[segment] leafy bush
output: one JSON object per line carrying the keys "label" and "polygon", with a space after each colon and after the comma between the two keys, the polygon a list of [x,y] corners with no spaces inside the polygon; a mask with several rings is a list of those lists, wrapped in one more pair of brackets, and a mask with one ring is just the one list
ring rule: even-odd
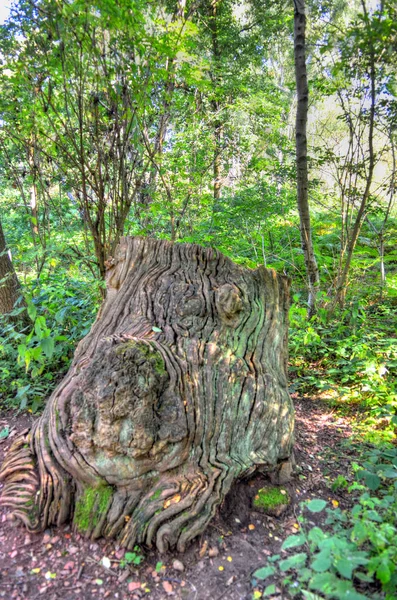
{"label": "leafy bush", "polygon": [[0,406],[7,408],[31,409],[33,413],[42,408],[45,399],[68,368],[77,342],[88,332],[97,310],[99,299],[98,286],[65,275],[63,279],[59,275],[43,278],[33,287],[32,295],[28,303],[28,312],[32,322],[31,328],[20,329],[17,324],[4,322],[0,323]]}

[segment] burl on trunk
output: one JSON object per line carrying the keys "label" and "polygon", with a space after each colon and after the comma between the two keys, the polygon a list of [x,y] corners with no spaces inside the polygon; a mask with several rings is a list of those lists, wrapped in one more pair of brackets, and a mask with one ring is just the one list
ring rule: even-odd
{"label": "burl on trunk", "polygon": [[288,392],[286,374],[289,279],[263,267],[253,271],[239,266],[215,250],[189,244],[173,244],[168,241],[127,237],[123,238],[107,271],[107,297],[89,334],[79,344],[69,372],[52,395],[40,420],[13,444],[1,469],[4,486],[0,503],[13,507],[13,517],[18,518],[33,532],[71,519],[77,529],[94,538],[101,536],[115,537],[127,548],[142,542],[163,551],[172,546],[183,552],[188,542],[204,530],[236,479],[260,469],[271,471],[290,456],[293,440],[294,412]]}

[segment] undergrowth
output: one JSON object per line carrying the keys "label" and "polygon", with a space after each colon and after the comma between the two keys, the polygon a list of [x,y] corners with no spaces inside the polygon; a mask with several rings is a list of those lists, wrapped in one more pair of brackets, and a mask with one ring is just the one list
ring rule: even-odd
{"label": "undergrowth", "polygon": [[[355,481],[345,492],[351,496],[353,506],[349,509],[329,508],[324,499],[315,499],[300,504],[301,513],[298,519],[300,526],[299,532],[286,538],[282,544],[280,553],[270,557],[265,565],[253,573],[253,599],[278,597],[310,600],[394,600],[397,596],[397,528],[395,520],[397,509],[397,448],[387,448],[382,450],[374,449],[368,451],[362,463],[352,465],[355,475]],[[315,513],[320,517],[317,525],[312,521]]]}
{"label": "undergrowth", "polygon": [[[42,409],[47,398],[69,367],[77,342],[88,333],[97,311],[100,296],[97,287],[84,281],[63,274],[63,277],[54,275],[42,277],[38,283],[30,286],[31,295],[27,299],[27,310],[32,324],[24,328],[17,324],[3,320],[0,323],[0,407],[7,408],[27,409],[36,412]],[[17,307],[13,312],[16,316],[22,309]]]}
{"label": "undergrowth", "polygon": [[351,412],[355,410],[356,422],[355,429],[366,441],[375,442],[380,440],[391,441],[395,438],[395,431],[397,408],[397,341],[396,332],[397,310],[390,301],[371,305],[363,301],[351,303],[342,311],[338,311],[331,317],[326,309],[320,308],[316,316],[308,323],[305,307],[297,303],[293,304],[290,313],[290,374],[292,381],[291,390],[303,396],[319,397],[331,404],[339,411]]}

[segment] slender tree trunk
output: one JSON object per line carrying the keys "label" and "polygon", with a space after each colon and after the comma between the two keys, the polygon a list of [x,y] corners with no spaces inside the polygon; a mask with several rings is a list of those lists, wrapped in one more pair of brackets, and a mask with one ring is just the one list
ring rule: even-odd
{"label": "slender tree trunk", "polygon": [[357,242],[366,213],[369,198],[372,184],[375,167],[374,134],[376,93],[375,80],[376,76],[375,69],[375,60],[374,49],[370,48],[370,70],[369,74],[370,80],[370,103],[369,114],[368,137],[368,171],[366,177],[365,187],[361,199],[357,214],[353,226],[347,248],[344,266],[337,279],[336,284],[335,298],[333,302],[333,308],[337,305],[343,306],[345,302],[348,282],[348,277],[355,247]]}
{"label": "slender tree trunk", "polygon": [[[5,315],[13,311],[13,309],[17,306],[21,307],[26,305],[22,294],[22,290],[9,255],[1,222],[0,220],[0,314]],[[23,320],[28,316],[22,312],[21,315],[9,317],[6,318],[14,321]]]}
{"label": "slender tree trunk", "polygon": [[320,282],[319,272],[313,248],[308,197],[308,176],[307,143],[308,90],[306,60],[306,40],[305,35],[306,25],[305,0],[294,0],[294,45],[295,71],[297,94],[296,135],[297,194],[297,199],[300,222],[301,245],[303,250],[306,269],[308,288],[308,309],[309,319],[315,312],[315,301]]}
{"label": "slender tree trunk", "polygon": [[213,84],[215,97],[211,102],[211,107],[214,115],[213,132],[214,147],[213,164],[213,192],[214,202],[216,205],[221,196],[222,182],[222,151],[221,147],[223,130],[223,124],[220,117],[221,103],[218,99],[219,74],[221,55],[221,49],[219,43],[218,20],[218,11],[220,0],[210,0],[210,7],[209,27],[211,32],[213,64],[214,66],[211,76]]}
{"label": "slender tree trunk", "polygon": [[286,379],[289,293],[289,279],[263,267],[253,270],[243,268],[212,249],[189,244],[173,244],[164,240],[123,237],[107,274],[108,293],[90,333],[79,344],[70,371],[52,395],[43,414],[31,431],[17,440],[10,449],[0,472],[4,485],[0,502],[13,508],[13,517],[21,519],[32,532],[72,519],[76,528],[90,537],[116,537],[122,546],[129,548],[140,542],[164,551],[171,546],[183,551],[190,540],[203,532],[236,479],[260,469],[271,473],[290,457],[293,438],[294,415]]}

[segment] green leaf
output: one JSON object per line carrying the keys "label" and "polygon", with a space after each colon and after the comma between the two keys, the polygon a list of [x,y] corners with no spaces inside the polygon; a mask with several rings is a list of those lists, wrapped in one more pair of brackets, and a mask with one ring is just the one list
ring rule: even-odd
{"label": "green leaf", "polygon": [[271,584],[265,588],[263,592],[263,596],[268,596],[272,595],[276,593],[276,588],[275,584]]}
{"label": "green leaf", "polygon": [[337,560],[335,564],[335,566],[340,575],[341,575],[347,579],[351,579],[352,577],[353,570],[353,566],[351,562],[347,559],[342,558],[338,560]]}
{"label": "green leaf", "polygon": [[383,470],[382,475],[383,475],[388,478],[397,478],[397,469],[388,469],[384,471]]}
{"label": "green leaf", "polygon": [[287,549],[297,547],[302,545],[306,542],[306,538],[304,534],[300,534],[298,535],[292,535],[286,538],[283,543],[281,547],[282,551]]}
{"label": "green leaf", "polygon": [[326,536],[324,532],[318,527],[314,527],[309,531],[308,536],[309,541],[310,541],[316,544],[320,543]]}
{"label": "green leaf", "polygon": [[257,579],[263,580],[270,576],[274,574],[276,570],[274,567],[270,566],[260,568],[253,573],[253,577]]}
{"label": "green leaf", "polygon": [[376,576],[382,584],[385,584],[389,582],[392,574],[390,568],[389,564],[384,561],[382,561],[376,570]]}
{"label": "green leaf", "polygon": [[47,358],[51,358],[53,354],[54,350],[54,340],[52,337],[48,337],[40,340],[40,346],[42,349],[44,353]]}
{"label": "green leaf", "polygon": [[30,303],[29,303],[27,307],[27,311],[30,318],[33,322],[35,319],[37,314],[37,310],[34,304]]}
{"label": "green leaf", "polygon": [[163,566],[163,563],[161,562],[157,562],[156,565],[155,569],[156,573],[159,573],[161,570]]}
{"label": "green leaf", "polygon": [[299,567],[304,565],[306,561],[307,557],[307,553],[299,553],[279,562],[279,568],[283,571],[285,571],[291,568]]}
{"label": "green leaf", "polygon": [[8,437],[10,432],[10,430],[8,426],[5,426],[0,432],[0,439],[4,439]]}
{"label": "green leaf", "polygon": [[332,594],[335,590],[338,580],[336,576],[332,573],[326,572],[328,573],[318,573],[314,575],[310,581],[309,587],[318,591],[328,594]]}
{"label": "green leaf", "polygon": [[320,499],[314,499],[310,501],[309,501],[307,505],[305,506],[309,509],[308,510],[314,513],[320,512],[324,509],[327,504],[328,503],[324,500]]}
{"label": "green leaf", "polygon": [[156,326],[153,326],[152,329],[152,331],[158,333],[162,332],[162,329]]}
{"label": "green leaf", "polygon": [[378,489],[381,483],[381,481],[379,477],[374,473],[372,473],[368,471],[366,471],[364,477],[366,485],[368,486],[370,490],[374,491]]}
{"label": "green leaf", "polygon": [[316,555],[314,560],[311,564],[311,568],[315,571],[320,573],[328,570],[331,566],[332,562],[331,555],[329,550],[324,550]]}

